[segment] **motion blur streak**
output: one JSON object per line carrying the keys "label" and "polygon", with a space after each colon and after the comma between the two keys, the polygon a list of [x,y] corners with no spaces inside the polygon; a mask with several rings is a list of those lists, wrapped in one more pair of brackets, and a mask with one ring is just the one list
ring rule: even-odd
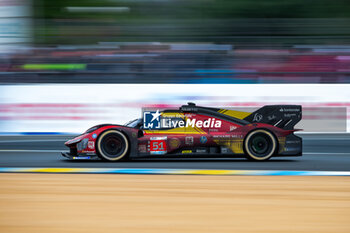
{"label": "motion blur streak", "polygon": [[[349,145],[350,117],[350,0],[287,0],[10,0],[0,0],[0,165],[3,171],[34,171],[36,167],[49,174],[24,174],[0,173],[0,232],[13,233],[62,232],[87,233],[92,232],[117,233],[214,232],[298,232],[317,233],[350,232],[350,189],[348,177],[308,176],[221,176],[228,173],[235,174],[266,175],[268,169],[271,175],[325,175],[348,175],[350,167]],[[100,123],[121,124],[141,116],[141,108],[174,108],[190,101],[202,106],[244,108],[247,112],[269,104],[297,104],[303,106],[303,119],[295,128],[304,129],[303,140],[304,156],[295,159],[277,158],[265,163],[249,162],[237,159],[134,161],[117,163],[65,161],[57,152],[65,149],[62,140]],[[51,172],[85,172],[87,168],[97,171],[121,172],[158,171],[160,175],[56,174]],[[161,175],[164,170],[202,176]]]}
{"label": "motion blur streak", "polygon": [[347,177],[277,177],[207,176],[165,176],[161,175],[150,176],[90,174],[86,175],[72,174],[0,174],[0,217],[0,232],[75,232],[79,233],[100,232],[132,232],[161,233],[172,231],[177,232],[213,232],[213,228],[220,232],[267,232],[301,232],[318,233],[349,232],[350,200],[350,190]]}
{"label": "motion blur streak", "polygon": [[85,0],[0,0],[0,83],[43,83],[187,83],[350,83],[350,7],[347,1],[338,0],[330,1],[326,0],[310,1],[296,0],[284,1],[266,0],[262,1],[246,0],[200,0],[145,1],[141,0],[120,1],[102,0],[97,1]]}
{"label": "motion blur streak", "polygon": [[227,49],[214,45],[188,44],[179,50],[174,48],[176,44],[162,43],[155,45],[149,45],[145,43],[130,45],[122,43],[116,43],[115,45],[103,46],[96,45],[82,48],[78,46],[49,48],[30,48],[3,57],[0,69],[0,82],[4,83],[25,82],[35,83],[39,82],[78,83],[203,83],[350,83],[350,49],[343,48],[327,51],[320,51],[310,48],[280,48],[262,49],[258,48],[254,49],[228,45]]}
{"label": "motion blur streak", "polygon": [[251,112],[264,105],[279,104],[299,104],[303,106],[303,119],[296,127],[308,132],[350,132],[349,116],[350,110],[350,84],[292,84],[287,85],[279,84],[267,84],[263,86],[256,84],[242,84],[238,85],[214,84],[109,84],[32,84],[30,85],[6,85],[0,86],[0,133],[45,132],[82,133],[91,126],[106,123],[124,124],[129,121],[141,117],[142,108],[148,107],[157,108],[176,108],[190,101],[204,106],[219,107],[226,107],[244,111]]}
{"label": "motion blur streak", "polygon": [[45,168],[17,168],[13,167],[9,168],[4,167],[0,167],[0,172],[3,173],[82,173],[87,174],[91,173],[114,174],[147,174],[158,175],[162,174],[173,175],[235,175],[243,176],[245,175],[272,176],[350,176],[350,172],[344,171],[282,171],[277,170],[273,171],[263,170],[256,171],[250,170],[222,170],[188,169],[152,169],[122,168],[115,169],[109,168]]}

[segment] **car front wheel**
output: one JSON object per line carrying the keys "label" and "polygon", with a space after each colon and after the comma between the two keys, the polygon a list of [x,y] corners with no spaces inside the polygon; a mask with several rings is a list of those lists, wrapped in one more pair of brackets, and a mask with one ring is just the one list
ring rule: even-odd
{"label": "car front wheel", "polygon": [[96,146],[97,153],[99,157],[105,160],[112,161],[119,161],[127,158],[128,156],[129,144],[127,137],[121,132],[117,130],[107,130],[100,135],[97,141],[97,148]]}

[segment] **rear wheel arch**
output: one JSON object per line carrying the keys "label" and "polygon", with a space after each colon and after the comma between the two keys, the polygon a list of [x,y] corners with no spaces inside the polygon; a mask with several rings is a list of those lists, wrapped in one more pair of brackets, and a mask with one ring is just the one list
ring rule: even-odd
{"label": "rear wheel arch", "polygon": [[[262,161],[267,160],[277,153],[279,149],[279,142],[277,137],[275,133],[272,131],[268,129],[264,128],[257,128],[248,132],[245,137],[243,141],[243,150],[246,156],[249,160]],[[272,144],[272,148],[270,152],[265,156],[261,156],[261,157],[255,155],[248,147],[249,140],[257,133],[262,133],[267,135],[271,138]]]}

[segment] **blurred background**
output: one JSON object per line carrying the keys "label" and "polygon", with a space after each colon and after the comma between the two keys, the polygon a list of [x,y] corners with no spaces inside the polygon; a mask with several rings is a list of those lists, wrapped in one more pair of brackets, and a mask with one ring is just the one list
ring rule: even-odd
{"label": "blurred background", "polygon": [[[350,110],[350,88],[344,84],[350,82],[350,5],[348,0],[196,0],[0,0],[0,133],[19,132],[80,132],[97,123],[122,123],[140,116],[140,110],[143,106],[164,107],[177,107],[190,101],[207,106],[246,107],[252,110],[267,104],[302,104],[304,108],[304,122],[300,127],[312,132],[344,132],[350,130],[347,114]],[[202,86],[196,84],[232,84],[227,86]],[[309,84],[313,86],[288,86],[294,83]],[[337,84],[342,86],[315,86],[318,84]],[[140,85],[160,83],[168,86]],[[265,84],[289,84],[280,86],[269,86]],[[171,86],[174,84],[187,84],[183,86]]]}
{"label": "blurred background", "polygon": [[83,0],[0,0],[0,83],[7,83],[134,83],[333,83],[350,83],[350,5],[348,0],[263,0]]}
{"label": "blurred background", "polygon": [[39,84],[34,85],[22,84],[0,86],[0,134],[46,134],[69,133],[78,134],[95,125],[105,123],[124,124],[134,119],[142,117],[142,108],[169,109],[178,108],[188,102],[193,102],[200,106],[220,107],[251,112],[265,105],[278,104],[300,104],[303,108],[303,118],[296,126],[297,129],[302,129],[306,132],[317,132],[327,133],[334,132],[343,133],[350,132],[350,127],[348,114],[350,110],[350,84],[339,85],[325,84],[320,85],[308,84],[263,84],[242,84],[238,85],[234,84]]}
{"label": "blurred background", "polygon": [[[98,167],[111,171],[118,167],[146,173],[154,168],[160,168],[164,172],[186,168],[192,174],[224,174],[220,169],[234,169],[231,174],[247,174],[243,170],[262,170],[259,174],[285,175],[298,174],[304,177],[262,177],[188,176],[152,176],[52,174],[0,174],[0,232],[117,232],[170,232],[212,232],[214,228],[221,232],[349,232],[350,209],[349,180],[341,177],[306,177],[310,170],[317,175],[347,175],[350,167],[349,150],[350,114],[350,0],[0,0],[0,172],[12,171],[27,172],[34,168],[38,172],[70,173],[74,167],[96,173]],[[123,124],[141,116],[141,108],[176,108],[191,101],[202,106],[232,108],[250,112],[269,104],[300,104],[303,108],[303,119],[296,127],[303,138],[304,157],[292,159],[276,159],[268,163],[222,160],[169,160],[111,163],[66,161],[59,152],[67,149],[63,142],[99,123]]]}

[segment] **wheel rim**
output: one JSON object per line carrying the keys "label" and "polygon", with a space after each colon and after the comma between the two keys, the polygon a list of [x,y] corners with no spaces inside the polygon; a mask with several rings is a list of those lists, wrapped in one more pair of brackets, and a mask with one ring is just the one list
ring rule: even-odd
{"label": "wheel rim", "polygon": [[251,143],[251,146],[254,152],[258,154],[265,154],[268,149],[268,141],[265,137],[261,136],[256,136],[258,137],[254,137]]}
{"label": "wheel rim", "polygon": [[262,158],[270,156],[273,149],[273,144],[272,140],[270,136],[264,133],[257,133],[253,135],[252,136],[248,142],[248,148],[249,150],[255,157]]}
{"label": "wheel rim", "polygon": [[126,146],[124,140],[117,134],[109,134],[102,139],[101,144],[101,149],[104,155],[110,158],[116,158],[120,156],[124,151]]}

